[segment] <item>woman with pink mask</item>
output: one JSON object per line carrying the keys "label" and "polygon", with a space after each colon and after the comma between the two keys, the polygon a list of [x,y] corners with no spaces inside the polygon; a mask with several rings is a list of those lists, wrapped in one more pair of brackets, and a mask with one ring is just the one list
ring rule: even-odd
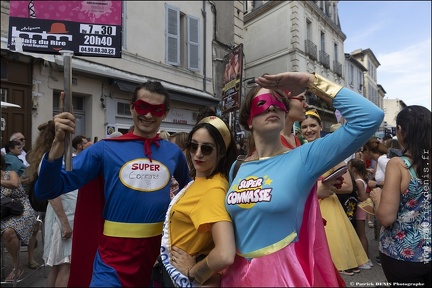
{"label": "woman with pink mask", "polygon": [[[379,126],[383,118],[383,112],[373,104],[354,92],[331,82],[317,74],[294,72],[286,72],[275,75],[265,75],[256,79],[258,86],[251,89],[244,99],[240,112],[239,121],[244,128],[252,133],[255,145],[255,153],[245,159],[231,183],[226,197],[225,204],[233,222],[237,252],[234,262],[223,274],[221,285],[229,287],[252,286],[338,286],[338,276],[332,265],[328,267],[328,271],[319,279],[310,271],[301,268],[305,260],[296,250],[294,244],[298,239],[305,209],[305,204],[310,192],[318,177],[359,149],[368,138]],[[292,150],[284,146],[280,139],[280,134],[285,124],[285,118],[289,108],[283,90],[290,90],[293,95],[298,95],[307,88],[319,97],[333,104],[350,123],[328,136]],[[214,272],[211,266],[202,265],[201,275],[212,275]]]}

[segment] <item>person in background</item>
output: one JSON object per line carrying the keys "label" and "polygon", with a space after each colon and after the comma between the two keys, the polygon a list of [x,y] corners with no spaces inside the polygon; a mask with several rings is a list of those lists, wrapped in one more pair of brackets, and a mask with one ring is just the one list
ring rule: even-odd
{"label": "person in background", "polygon": [[[73,225],[78,190],[75,190],[50,200],[45,215],[45,220],[43,258],[46,264],[51,267],[47,281],[47,287],[67,287],[70,271]],[[38,170],[42,157],[50,148],[55,137],[54,122],[51,120],[38,126],[39,134],[33,146],[32,150],[28,153],[30,166],[28,172],[31,181],[37,178]],[[76,139],[80,141],[88,141],[84,136],[77,136],[72,142]],[[81,151],[82,144],[75,141],[75,146],[81,148],[76,151]]]}
{"label": "person in background", "polygon": [[[322,216],[326,221],[325,231],[332,259],[340,274],[352,276],[361,271],[358,269],[371,269],[370,265],[366,265],[368,259],[363,248],[353,225],[355,221],[355,214],[356,206],[351,209],[352,214],[348,215],[345,210],[336,194],[353,194],[353,185],[350,173],[347,171],[343,176],[343,183],[338,187],[332,187],[330,196],[324,198],[320,196],[319,203]],[[314,109],[306,111],[306,119],[300,123],[303,135],[309,144],[321,139],[321,132],[323,128],[321,119],[317,111]],[[321,181],[324,176],[331,173],[327,172],[322,174],[318,182],[318,193],[322,195],[322,191],[326,188]],[[331,171],[346,165],[345,161],[341,161],[330,170]],[[343,128],[341,127],[328,135],[332,135]],[[322,159],[322,155],[316,159]],[[350,222],[349,216],[352,218]]]}
{"label": "person in background", "polygon": [[[379,139],[375,137],[368,140],[363,147],[363,157],[366,159],[371,160],[374,166],[372,177],[368,182],[369,191],[377,187],[382,187],[384,180],[386,166],[390,158],[387,157],[388,150],[386,146],[378,140]],[[373,228],[375,225],[372,220],[373,215],[367,214],[368,220],[368,227]],[[376,261],[379,262],[379,256]]]}
{"label": "person in background", "polygon": [[388,150],[387,154],[387,158],[389,158],[389,159],[395,156],[399,156],[398,157],[402,156],[402,152],[403,148],[400,144],[397,139],[390,139],[386,142],[386,146]]}
{"label": "person in background", "polygon": [[17,157],[21,155],[22,149],[22,145],[17,141],[11,140],[13,141],[9,141],[5,146],[5,149],[6,153],[4,157],[6,164],[6,165],[5,169],[8,171],[13,170],[11,171],[15,171],[18,175],[20,178],[22,176],[26,168],[22,160]]}
{"label": "person in background", "polygon": [[[233,136],[227,125],[219,118],[215,116],[210,116],[201,120],[192,130],[189,134],[186,154],[193,180],[172,200],[167,212],[164,225],[164,234],[162,240],[161,253],[159,261],[163,264],[164,286],[169,287],[186,286],[195,280],[198,284],[209,285],[207,279],[211,278],[211,285],[220,286],[220,275],[202,275],[202,270],[208,265],[216,274],[233,263],[235,254],[235,245],[233,229],[230,217],[225,208],[224,201],[228,187],[228,172],[237,155],[236,147]],[[189,257],[193,255],[199,257]]]}
{"label": "person in background", "polygon": [[[2,243],[6,248],[12,258],[13,267],[17,267],[17,252],[20,247],[19,240],[21,240],[21,244],[28,245],[28,266],[35,265],[39,266],[34,259],[34,255],[36,235],[39,227],[36,221],[37,217],[36,213],[31,206],[29,200],[18,175],[15,171],[6,171],[5,168],[6,163],[3,155],[1,155],[1,197],[10,197],[21,202],[24,207],[22,215],[11,216],[5,219],[1,219],[1,231]],[[17,269],[14,268],[10,274],[5,279],[6,282],[13,282],[15,278],[19,279],[25,271],[20,265]]]}
{"label": "person in background", "polygon": [[[339,200],[348,218],[355,229],[356,229],[357,225],[356,217],[358,200],[358,191],[356,183],[355,185],[355,180],[351,173],[348,170],[343,176],[343,183],[341,189],[334,190],[338,192],[335,193]],[[338,129],[343,125],[339,123],[330,125],[330,133],[332,133]],[[351,155],[351,156],[344,160],[345,164],[351,159],[355,157],[355,153]],[[340,165],[344,165],[344,163],[340,163]]]}
{"label": "person in background", "polygon": [[124,134],[118,131],[113,132],[110,136],[109,134],[109,138],[115,138],[123,135]]}
{"label": "person in background", "polygon": [[[130,104],[130,110],[134,123],[134,131],[119,137],[103,139],[86,149],[73,159],[73,171],[62,170],[62,158],[64,151],[65,132],[74,133],[75,117],[69,112],[60,113],[54,117],[55,131],[55,138],[49,152],[43,157],[35,191],[38,198],[51,199],[80,187],[75,216],[81,211],[80,194],[100,197],[100,193],[91,189],[80,188],[94,179],[101,179],[104,183],[98,186],[104,187],[102,203],[89,199],[81,204],[87,204],[87,210],[103,209],[102,215],[103,233],[97,243],[97,251],[85,253],[95,255],[91,280],[86,286],[149,286],[153,267],[159,253],[163,222],[170,200],[170,180],[173,175],[182,189],[190,180],[188,168],[184,155],[176,145],[161,139],[157,133],[170,108],[168,91],[157,81],[148,81],[135,89]],[[74,232],[81,225],[79,234],[85,234],[86,238],[100,235],[90,235],[85,227],[92,225],[91,229],[99,230],[99,226],[91,223],[78,223],[75,217]],[[73,243],[78,243],[72,249],[72,267],[75,263],[75,253],[81,249],[75,234]],[[70,286],[76,285],[76,281],[72,280],[73,266],[71,269]],[[86,278],[82,275],[88,271],[80,271],[75,277]],[[99,219],[81,219],[86,222],[99,221]]]}
{"label": "person in background", "polygon": [[[171,142],[175,144],[179,147],[186,157],[186,149],[188,141],[188,133],[186,132],[177,132],[170,135],[169,140]],[[178,193],[179,189],[178,183],[174,177],[173,176],[171,180],[171,184],[170,193],[171,199]]]}
{"label": "person in background", "polygon": [[72,146],[75,150],[73,154],[73,156],[75,156],[77,155],[92,144],[93,144],[92,142],[88,141],[88,138],[82,135],[77,135],[79,136],[75,136],[72,141]]}
{"label": "person in background", "polygon": [[[21,132],[14,132],[10,137],[9,141],[16,141],[20,143],[22,148],[20,155],[18,157],[23,163],[25,166],[26,168],[29,164],[26,159],[26,152],[24,149],[26,142],[26,140],[24,136]],[[5,148],[2,148],[1,151],[2,155],[5,155],[6,153],[6,152]]]}
{"label": "person in background", "polygon": [[187,132],[176,132],[171,135],[169,141],[175,144],[185,153],[186,153],[187,143],[188,145],[188,139],[189,133]]}
{"label": "person in background", "polygon": [[382,139],[382,143],[387,146],[387,144],[389,141],[390,140],[391,140],[393,136],[390,134],[386,134]]}
{"label": "person in background", "polygon": [[[221,285],[225,287],[256,286],[286,287],[291,286],[339,286],[337,273],[332,265],[327,266],[323,278],[302,269],[302,260],[292,243],[298,241],[298,235],[303,219],[305,204],[310,192],[318,177],[356,151],[381,124],[384,115],[383,111],[362,96],[342,86],[332,83],[320,75],[297,72],[287,72],[274,75],[265,75],[254,80],[259,86],[252,88],[247,94],[242,104],[238,122],[253,135],[255,146],[255,153],[244,161],[233,178],[225,200],[225,205],[233,222],[237,253],[233,264],[223,272]],[[325,137],[291,150],[283,145],[279,135],[284,127],[288,105],[283,90],[289,90],[294,96],[303,92],[307,87],[319,97],[333,104],[350,123]],[[208,275],[215,273],[209,265],[201,273]]]}
{"label": "person in background", "polygon": [[200,122],[203,118],[210,116],[217,116],[215,110],[209,107],[204,107],[200,109],[197,116],[196,124]]}
{"label": "person in background", "polygon": [[370,194],[375,206],[375,214],[378,220],[382,225],[379,240],[379,248],[382,267],[387,280],[394,283],[408,283],[428,287],[432,286],[431,231],[431,173],[431,111],[423,106],[411,105],[401,110],[396,117],[396,132],[398,141],[404,149],[401,157],[394,157],[389,160],[386,170],[383,188],[374,188]]}
{"label": "person in background", "polygon": [[[354,183],[357,188],[358,201],[361,202],[365,201],[369,198],[369,194],[367,192],[367,182],[369,179],[369,173],[366,168],[364,161],[355,158],[348,161],[348,167],[349,171],[354,179]],[[355,228],[358,236],[361,242],[365,252],[368,257],[367,265],[373,268],[373,264],[370,259],[369,251],[368,247],[369,247],[365,229],[366,225],[366,212],[358,207],[355,212],[355,217],[356,224]]]}
{"label": "person in background", "polygon": [[161,130],[159,133],[159,137],[162,139],[170,141],[169,140],[170,136],[169,132],[165,131],[166,130]]}
{"label": "person in background", "polygon": [[363,153],[364,157],[376,161],[376,165],[374,175],[374,179],[368,181],[368,185],[371,189],[382,186],[384,182],[384,177],[387,163],[390,159],[387,156],[388,151],[386,146],[382,143],[375,137],[370,139],[364,144],[363,149]]}

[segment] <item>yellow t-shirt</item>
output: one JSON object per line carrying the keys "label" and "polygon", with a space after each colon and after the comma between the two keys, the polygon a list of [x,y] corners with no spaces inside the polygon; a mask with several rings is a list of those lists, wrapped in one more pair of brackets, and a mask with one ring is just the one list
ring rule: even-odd
{"label": "yellow t-shirt", "polygon": [[177,202],[172,206],[170,224],[171,245],[179,247],[191,255],[208,254],[214,247],[211,232],[211,223],[223,221],[231,222],[231,219],[225,207],[225,198],[228,188],[228,182],[221,174],[217,174],[209,179],[196,177],[194,182]]}

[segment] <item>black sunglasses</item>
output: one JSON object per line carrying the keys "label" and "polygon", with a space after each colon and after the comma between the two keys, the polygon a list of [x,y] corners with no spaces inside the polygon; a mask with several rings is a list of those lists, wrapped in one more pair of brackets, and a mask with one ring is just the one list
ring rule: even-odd
{"label": "black sunglasses", "polygon": [[212,146],[207,144],[203,144],[199,145],[198,143],[193,142],[189,142],[187,146],[187,148],[190,152],[195,154],[197,151],[199,146],[200,148],[201,146],[201,153],[205,156],[210,156],[215,148],[215,147]]}

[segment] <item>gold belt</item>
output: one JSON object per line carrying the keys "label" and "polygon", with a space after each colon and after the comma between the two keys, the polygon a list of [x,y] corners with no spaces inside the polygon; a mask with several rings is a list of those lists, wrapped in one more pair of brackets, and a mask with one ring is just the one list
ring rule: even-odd
{"label": "gold belt", "polygon": [[107,236],[126,238],[147,238],[156,236],[162,234],[163,222],[151,223],[135,223],[113,222],[105,219],[104,225],[104,229],[103,234]]}

